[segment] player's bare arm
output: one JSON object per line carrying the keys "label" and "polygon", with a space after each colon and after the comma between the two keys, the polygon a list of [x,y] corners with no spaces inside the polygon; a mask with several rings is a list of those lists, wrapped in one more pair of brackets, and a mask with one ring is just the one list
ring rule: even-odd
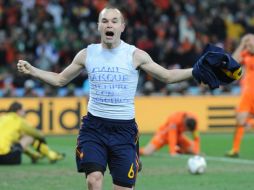
{"label": "player's bare arm", "polygon": [[71,64],[67,67],[60,73],[56,73],[42,70],[37,68],[33,66],[28,62],[23,60],[19,60],[17,66],[18,71],[21,73],[30,75],[44,82],[54,86],[63,86],[65,85],[81,73],[81,72],[84,68],[84,63],[86,59],[86,49],[83,49],[76,55]]}
{"label": "player's bare arm", "polygon": [[192,78],[192,68],[188,69],[174,69],[170,70],[166,69],[153,61],[149,54],[142,50],[138,49],[134,51],[134,66],[143,70],[154,77],[155,78],[163,82],[168,83],[174,83],[178,82]]}
{"label": "player's bare arm", "polygon": [[245,49],[247,40],[248,40],[248,36],[244,36],[246,37],[242,39],[239,45],[233,53],[232,56],[236,61],[241,62],[242,60],[241,56],[241,52]]}

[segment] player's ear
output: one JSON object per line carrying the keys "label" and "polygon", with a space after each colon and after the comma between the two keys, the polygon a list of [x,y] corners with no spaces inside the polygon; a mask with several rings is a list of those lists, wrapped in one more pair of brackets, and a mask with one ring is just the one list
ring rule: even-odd
{"label": "player's ear", "polygon": [[127,24],[123,23],[121,25],[121,31],[122,33],[125,29],[126,25]]}

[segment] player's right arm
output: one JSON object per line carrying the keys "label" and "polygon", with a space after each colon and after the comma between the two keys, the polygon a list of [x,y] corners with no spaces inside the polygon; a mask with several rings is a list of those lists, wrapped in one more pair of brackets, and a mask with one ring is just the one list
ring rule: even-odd
{"label": "player's right arm", "polygon": [[63,86],[65,85],[81,73],[82,70],[84,69],[86,57],[86,49],[83,49],[76,55],[71,64],[67,67],[60,73],[56,73],[42,70],[37,68],[33,66],[29,63],[27,61],[21,60],[18,61],[17,68],[20,73],[31,75],[31,76],[36,78],[44,82],[54,86]]}

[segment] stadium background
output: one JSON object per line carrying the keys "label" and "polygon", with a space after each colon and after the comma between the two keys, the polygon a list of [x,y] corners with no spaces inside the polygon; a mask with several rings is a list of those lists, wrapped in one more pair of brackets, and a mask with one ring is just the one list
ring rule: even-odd
{"label": "stadium background", "polygon": [[[56,89],[37,81],[30,81],[28,76],[19,75],[16,71],[16,64],[18,59],[25,59],[40,68],[58,72],[68,65],[78,51],[91,43],[99,42],[100,38],[97,29],[97,17],[100,10],[108,1],[104,0],[78,0],[74,1],[62,0],[0,0],[0,86],[1,90],[0,96],[4,97],[43,96],[82,96],[87,95],[89,86],[86,81],[87,75],[85,71],[64,88]],[[144,1],[126,0],[110,1],[115,2],[120,6],[127,20],[127,27],[122,37],[127,42],[133,44],[149,53],[155,61],[168,68],[187,68],[193,65],[207,43],[212,43],[225,48],[228,52],[232,52],[238,43],[241,36],[254,30],[253,1],[223,0],[214,1],[208,0],[148,0]],[[160,96],[175,95],[203,95],[212,94],[216,95],[233,94],[239,94],[239,84],[237,83],[211,92],[197,85],[193,80],[175,85],[166,85],[141,72],[137,95],[149,96],[154,95]],[[36,92],[30,91],[31,86]]]}
{"label": "stadium background", "polygon": [[[133,44],[149,53],[155,61],[167,68],[187,68],[193,65],[207,43],[212,43],[224,48],[231,53],[239,42],[241,36],[254,30],[253,3],[249,1],[238,1],[182,0],[178,1],[168,0],[148,0],[144,1],[126,0],[111,1],[103,0],[79,0],[75,1],[61,0],[0,0],[0,96],[4,97],[1,101],[1,110],[5,110],[9,100],[4,98],[15,98],[27,97],[25,107],[36,110],[30,111],[29,118],[37,127],[41,128],[47,133],[72,133],[78,128],[79,120],[74,114],[78,114],[80,118],[86,111],[86,104],[89,87],[87,80],[87,75],[85,71],[68,85],[63,88],[57,89],[17,73],[16,68],[17,60],[23,59],[27,60],[37,67],[47,70],[59,72],[68,65],[78,51],[91,43],[97,43],[100,39],[97,30],[97,15],[107,2],[117,3],[122,10],[127,22],[127,27],[122,37],[127,42]],[[234,109],[238,101],[238,96],[240,92],[240,81],[212,91],[199,85],[193,80],[167,85],[160,82],[141,71],[138,87],[136,103],[137,107],[137,120],[140,126],[141,132],[153,132],[169,113],[179,110],[195,111],[201,119],[200,124],[201,130],[228,129],[234,126]],[[66,109],[73,109],[66,113],[64,119],[70,123],[61,123],[56,115],[64,111]],[[69,105],[61,103],[64,97],[74,97],[78,97],[67,101]],[[43,97],[62,97],[48,100]],[[39,108],[41,117],[36,117]],[[44,106],[42,111],[40,105]]]}
{"label": "stadium background", "polygon": [[[148,97],[141,96],[136,98],[135,102],[136,106],[136,119],[139,126],[139,131],[142,133],[152,133],[161,125],[168,115],[176,111],[189,111],[195,113],[199,119],[199,127],[200,131],[205,132],[218,131],[223,132],[228,131],[232,131],[235,123],[235,110],[239,97],[237,96],[204,96],[166,97],[167,96],[156,97],[152,96]],[[19,98],[18,100],[23,103],[26,110],[27,110],[26,117],[34,126],[42,130],[46,134],[77,134],[80,124],[82,116],[86,114],[87,108],[87,97],[71,97],[51,98],[43,97],[41,98]],[[0,113],[6,111],[11,102],[17,100],[16,98],[5,98],[0,100],[1,110],[0,108]]]}
{"label": "stadium background", "polygon": [[[84,189],[84,177],[76,172],[74,153],[80,118],[85,113],[89,86],[87,82],[87,75],[85,71],[68,85],[63,88],[56,89],[16,72],[16,60],[23,59],[27,60],[39,68],[59,72],[68,65],[78,51],[91,43],[99,42],[99,35],[96,28],[98,12],[102,9],[107,2],[116,2],[122,9],[127,20],[127,27],[123,35],[123,40],[149,52],[154,60],[167,68],[187,68],[193,65],[208,42],[225,48],[228,52],[232,52],[239,42],[241,36],[250,32],[254,32],[254,1],[248,0],[109,0],[0,0],[0,112],[4,112],[13,100],[20,100],[28,110],[27,117],[35,126],[41,129],[47,134],[48,142],[55,149],[65,151],[66,159],[54,165],[49,165],[45,159],[33,166],[25,155],[22,166],[12,167],[0,167],[0,190],[30,190],[35,189],[42,190]],[[202,134],[202,153],[206,154],[208,165],[207,173],[198,177],[189,175],[186,169],[187,157],[170,158],[166,147],[154,156],[141,158],[144,166],[137,182],[136,189],[180,190],[185,189],[194,190],[226,190],[253,189],[253,148],[254,144],[252,133],[246,134],[242,144],[241,158],[236,160],[223,158],[225,151],[231,147],[234,122],[234,110],[239,100],[240,86],[239,82],[211,91],[198,85],[193,80],[176,84],[166,85],[141,72],[137,93],[136,104],[137,120],[142,133],[152,133],[169,113],[180,110],[193,111],[199,115]],[[141,146],[145,145],[152,135],[143,134],[140,139]],[[105,175],[105,189],[112,189],[110,175]],[[230,131],[230,133],[209,133],[213,131]],[[61,134],[56,136],[48,134]]]}
{"label": "stadium background", "polygon": [[[28,116],[33,123],[47,133],[74,133],[76,132],[61,125],[66,125],[73,129],[77,129],[80,117],[86,112],[86,104],[89,88],[85,71],[65,87],[57,89],[17,73],[16,68],[17,59],[26,59],[38,68],[59,72],[69,64],[77,52],[91,43],[97,43],[100,39],[97,29],[97,15],[107,2],[115,2],[122,10],[127,22],[127,27],[122,37],[127,42],[133,44],[149,53],[155,61],[168,68],[187,68],[193,65],[207,43],[212,43],[224,48],[231,53],[239,42],[241,35],[254,31],[254,21],[253,12],[254,4],[250,1],[210,1],[186,0],[176,1],[154,0],[140,1],[130,0],[126,1],[88,0],[69,1],[65,0],[0,0],[0,89],[1,103],[1,110],[6,109],[8,98],[25,97],[31,100],[24,100],[26,108],[38,110],[43,104],[40,117],[36,117],[32,110]],[[195,111],[200,118],[200,126],[202,131],[207,131],[207,129],[232,128],[234,124],[234,109],[238,101],[238,96],[240,92],[240,81],[212,91],[199,85],[193,80],[167,85],[158,81],[141,71],[136,98],[137,112],[137,120],[140,126],[141,132],[153,132],[168,115],[174,111],[180,110]],[[70,111],[63,118],[71,124],[59,123],[59,116],[56,115],[69,107]],[[68,104],[61,104],[63,97],[78,97],[74,100],[68,99]],[[49,107],[51,101],[42,97],[54,97],[53,106]],[[49,116],[52,111],[56,114],[51,118]],[[72,117],[77,113],[79,117]],[[52,131],[52,122],[55,126]]]}

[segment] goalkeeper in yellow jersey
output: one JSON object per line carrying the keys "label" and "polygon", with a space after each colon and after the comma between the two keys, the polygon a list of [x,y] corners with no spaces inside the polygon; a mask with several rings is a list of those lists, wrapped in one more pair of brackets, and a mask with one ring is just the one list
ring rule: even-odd
{"label": "goalkeeper in yellow jersey", "polygon": [[64,155],[50,149],[46,143],[44,135],[37,129],[33,127],[24,119],[25,111],[22,107],[22,104],[17,102],[13,102],[10,106],[7,113],[0,116],[0,165],[14,165],[21,164],[22,158],[22,153],[24,153],[30,157],[32,161],[32,163],[36,163],[39,159],[46,157],[49,159],[50,163],[55,163],[55,162],[64,158]]}

